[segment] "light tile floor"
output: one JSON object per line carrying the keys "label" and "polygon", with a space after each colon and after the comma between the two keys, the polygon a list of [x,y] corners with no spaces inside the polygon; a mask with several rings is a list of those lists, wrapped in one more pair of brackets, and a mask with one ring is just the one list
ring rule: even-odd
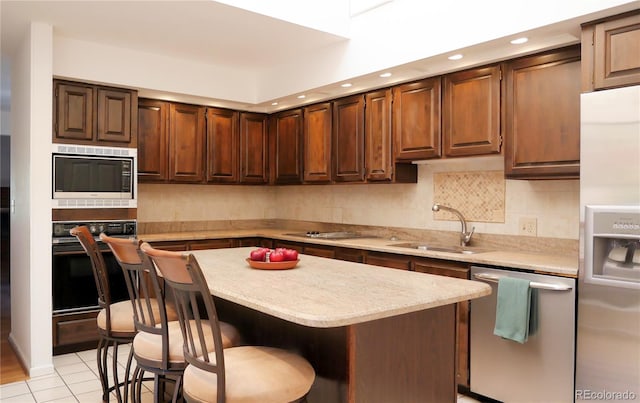
{"label": "light tile floor", "polygon": [[[60,403],[66,402],[81,403],[102,403],[102,390],[98,375],[96,359],[96,350],[88,350],[80,352],[54,356],[53,361],[55,370],[53,374],[30,378],[29,380],[17,382],[0,386],[0,402],[5,403],[39,403],[43,402]],[[124,379],[125,364],[130,350],[129,345],[123,345],[118,348],[119,379]],[[152,391],[153,383],[149,381],[144,383],[142,398],[143,403],[153,401]],[[117,401],[113,392],[111,401]],[[131,367],[135,368],[135,361]]]}
{"label": "light tile floor", "polygon": [[[88,350],[80,352],[54,356],[53,361],[55,370],[53,374],[32,378],[28,380],[7,384],[0,386],[0,402],[8,403],[102,403],[102,390],[98,375],[96,359],[96,350]],[[124,378],[125,365],[130,349],[129,345],[119,346],[118,354],[119,374],[120,379]],[[142,403],[148,403],[153,402],[152,388],[153,384],[150,380],[144,383],[145,388],[142,394]],[[458,395],[457,403],[479,403],[475,400],[463,395]],[[113,392],[111,401],[117,401]],[[136,361],[132,364],[133,370]]]}

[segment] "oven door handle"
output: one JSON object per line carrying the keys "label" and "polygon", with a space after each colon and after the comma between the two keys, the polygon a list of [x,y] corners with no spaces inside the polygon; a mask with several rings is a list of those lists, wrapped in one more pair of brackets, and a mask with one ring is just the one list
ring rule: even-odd
{"label": "oven door handle", "polygon": [[[558,291],[570,291],[573,287],[568,285],[560,284],[549,283],[535,282],[530,282],[530,287],[536,289],[540,289]],[[495,275],[486,273],[476,273],[473,278],[483,281],[497,283],[502,276]]]}

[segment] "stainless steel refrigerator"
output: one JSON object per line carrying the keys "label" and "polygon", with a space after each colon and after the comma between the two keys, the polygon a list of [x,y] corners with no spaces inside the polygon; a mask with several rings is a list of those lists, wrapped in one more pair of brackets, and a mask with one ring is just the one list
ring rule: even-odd
{"label": "stainless steel refrigerator", "polygon": [[581,242],[578,290],[575,401],[640,401],[640,86],[635,86],[581,94],[581,109],[580,238]]}

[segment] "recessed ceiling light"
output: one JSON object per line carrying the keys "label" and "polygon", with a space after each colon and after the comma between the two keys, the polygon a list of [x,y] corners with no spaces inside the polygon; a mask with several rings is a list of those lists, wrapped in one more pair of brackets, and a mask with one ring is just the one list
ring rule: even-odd
{"label": "recessed ceiling light", "polygon": [[456,54],[449,56],[448,59],[451,60],[459,60],[463,58],[463,55],[461,54]]}
{"label": "recessed ceiling light", "polygon": [[278,102],[274,102],[270,105],[275,106],[279,105],[278,104]]}
{"label": "recessed ceiling light", "polygon": [[387,72],[385,73],[380,74],[380,77],[385,78],[389,77],[393,74],[389,72]]}
{"label": "recessed ceiling light", "polygon": [[527,42],[528,40],[529,39],[525,37],[521,37],[510,41],[511,44],[523,44]]}
{"label": "recessed ceiling light", "polygon": [[348,88],[352,86],[352,84],[350,83],[343,83],[341,86],[341,87],[346,88]]}
{"label": "recessed ceiling light", "polygon": [[303,99],[307,97],[304,95],[300,95],[296,98],[301,99]]}

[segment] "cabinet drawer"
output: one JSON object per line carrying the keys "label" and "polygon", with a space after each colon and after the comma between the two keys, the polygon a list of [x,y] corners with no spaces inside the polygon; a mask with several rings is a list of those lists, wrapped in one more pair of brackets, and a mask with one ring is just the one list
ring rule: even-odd
{"label": "cabinet drawer", "polygon": [[98,340],[98,336],[96,319],[98,312],[65,315],[53,318],[53,347],[68,345]]}
{"label": "cabinet drawer", "polygon": [[405,270],[410,270],[411,266],[411,259],[409,256],[388,254],[384,253],[370,252],[365,256],[365,263],[367,264],[386,267],[391,268]]}
{"label": "cabinet drawer", "polygon": [[310,246],[305,246],[302,253],[309,255],[328,258],[335,258],[335,251],[333,247]]}
{"label": "cabinet drawer", "polygon": [[364,263],[364,251],[356,249],[340,248],[335,248],[335,258],[341,260],[360,263]]}
{"label": "cabinet drawer", "polygon": [[189,250],[217,249],[222,248],[229,248],[234,247],[234,240],[229,238],[230,239],[218,239],[198,240],[189,242]]}

